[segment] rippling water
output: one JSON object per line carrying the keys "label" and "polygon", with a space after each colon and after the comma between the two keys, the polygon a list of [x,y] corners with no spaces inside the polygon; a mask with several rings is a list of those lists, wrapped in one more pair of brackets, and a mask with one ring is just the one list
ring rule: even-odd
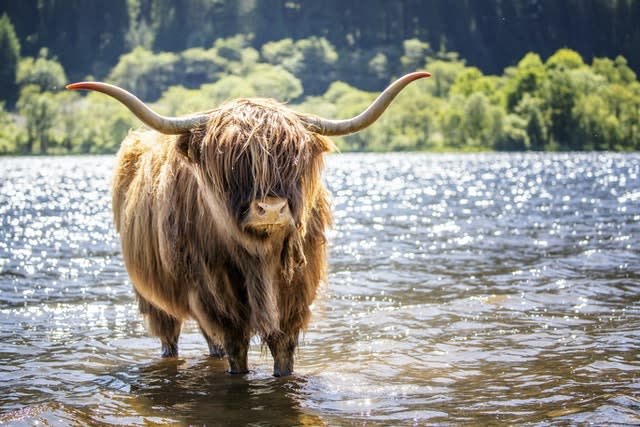
{"label": "rippling water", "polygon": [[251,373],[245,376],[227,375],[224,362],[206,358],[206,344],[193,323],[186,324],[181,340],[181,358],[161,361],[158,342],[146,335],[120,255],[118,239],[111,224],[109,185],[113,157],[0,158],[0,423],[45,424],[371,425],[496,424],[640,424],[640,155],[601,154],[480,155],[335,155],[327,158],[326,180],[334,196],[335,228],[330,234],[330,280],[315,304],[313,319],[300,348],[293,379],[271,378],[272,360],[255,342],[249,356]]}

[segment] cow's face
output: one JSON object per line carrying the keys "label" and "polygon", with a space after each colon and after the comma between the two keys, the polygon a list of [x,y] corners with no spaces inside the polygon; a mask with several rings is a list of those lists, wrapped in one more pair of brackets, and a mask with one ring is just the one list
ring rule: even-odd
{"label": "cow's face", "polygon": [[200,145],[187,150],[195,154],[202,172],[225,204],[238,229],[252,239],[264,240],[276,236],[283,237],[298,230],[304,230],[306,222],[321,189],[322,153],[334,148],[328,139],[306,130],[294,112],[272,101],[254,99],[233,101],[211,112],[211,118],[201,138],[191,138],[190,144]]}

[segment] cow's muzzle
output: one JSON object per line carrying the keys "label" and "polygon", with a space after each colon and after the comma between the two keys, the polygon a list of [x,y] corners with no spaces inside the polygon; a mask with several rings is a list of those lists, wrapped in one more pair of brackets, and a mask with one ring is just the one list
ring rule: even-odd
{"label": "cow's muzzle", "polygon": [[291,214],[288,201],[285,199],[277,197],[266,197],[261,199],[252,201],[249,207],[249,210],[243,222],[244,229],[267,235],[278,230],[285,228],[293,224],[293,218]]}

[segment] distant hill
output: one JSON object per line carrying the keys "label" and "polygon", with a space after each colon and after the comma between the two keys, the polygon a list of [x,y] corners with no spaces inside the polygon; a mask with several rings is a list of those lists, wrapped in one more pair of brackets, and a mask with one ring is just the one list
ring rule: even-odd
{"label": "distant hill", "polygon": [[488,74],[499,74],[506,66],[513,65],[527,52],[535,52],[546,58],[559,48],[568,47],[578,52],[587,60],[596,57],[624,55],[635,72],[640,71],[640,0],[322,0],[79,0],[1,0],[0,13],[7,12],[21,42],[21,56],[37,56],[41,47],[47,47],[51,55],[58,58],[72,81],[90,75],[102,79],[117,62],[119,57],[138,45],[154,50],[178,52],[191,47],[210,48],[216,39],[237,34],[252,34],[252,42],[256,48],[269,41],[291,38],[295,40],[312,36],[325,37],[339,52],[349,51],[355,54],[349,61],[353,69],[342,67],[338,78],[347,82],[357,77],[365,63],[357,58],[370,58],[374,52],[383,52],[391,59],[400,57],[404,40],[416,38],[429,43],[432,49],[458,52],[465,61]]}

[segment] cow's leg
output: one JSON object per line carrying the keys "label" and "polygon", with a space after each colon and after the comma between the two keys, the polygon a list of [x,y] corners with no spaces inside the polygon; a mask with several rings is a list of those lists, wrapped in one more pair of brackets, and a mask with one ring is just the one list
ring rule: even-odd
{"label": "cow's leg", "polygon": [[247,359],[250,336],[249,330],[245,328],[230,328],[224,331],[224,349],[228,358],[229,368],[229,372],[233,374],[242,374],[248,372],[248,364]]}
{"label": "cow's leg", "polygon": [[[298,345],[300,332],[306,327],[311,317],[310,306],[315,296],[317,286],[322,276],[322,269],[307,269],[302,275],[293,280],[292,284],[282,284],[278,287],[280,291],[278,301],[280,316],[279,332],[263,337],[269,348],[274,359],[274,368],[273,375],[277,377],[292,375],[294,367],[294,356]],[[313,252],[309,251],[307,257],[314,256]]]}
{"label": "cow's leg", "polygon": [[293,373],[294,361],[294,355],[298,341],[299,330],[292,331],[273,334],[267,337],[266,341],[274,360],[274,368],[273,375],[277,377],[288,376]]}
{"label": "cow's leg", "polygon": [[220,344],[219,344],[218,340],[209,336],[204,329],[204,328],[200,327],[201,332],[207,341],[210,357],[223,358],[225,355],[224,347]]}
{"label": "cow's leg", "polygon": [[[209,345],[210,353],[215,356],[221,357],[226,353],[228,360],[230,373],[247,373],[247,356],[250,337],[248,322],[243,319],[232,319],[227,316],[221,315],[208,292],[194,293],[189,296],[192,314],[199,324]],[[243,310],[236,308],[236,312]]]}
{"label": "cow's leg", "polygon": [[144,316],[146,320],[148,330],[151,334],[160,338],[162,347],[161,357],[174,357],[178,356],[178,342],[182,324],[180,320],[172,316],[157,308],[139,296],[139,307],[140,311]]}

